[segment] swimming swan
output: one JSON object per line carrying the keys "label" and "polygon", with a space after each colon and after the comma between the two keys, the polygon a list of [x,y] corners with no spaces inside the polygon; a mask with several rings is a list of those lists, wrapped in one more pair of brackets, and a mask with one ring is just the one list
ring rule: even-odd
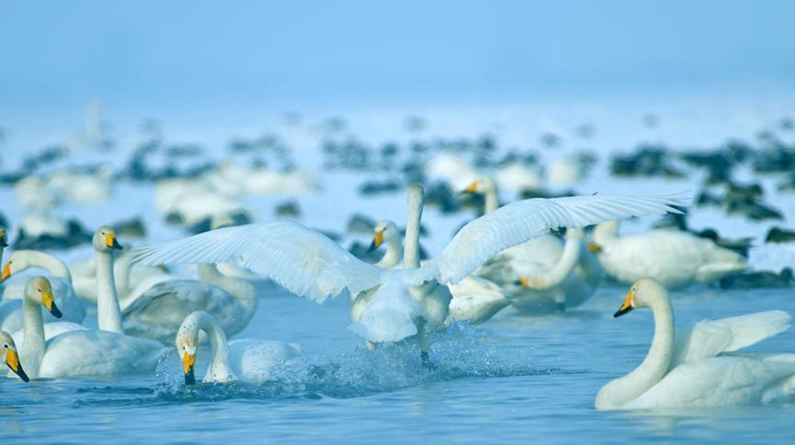
{"label": "swimming swan", "polygon": [[654,315],[655,328],[653,340],[647,356],[637,368],[625,376],[609,382],[597,394],[595,408],[601,410],[734,406],[772,402],[795,393],[795,354],[729,354],[781,333],[789,328],[790,315],[782,311],[769,311],[716,320],[704,320],[674,336],[674,318],[671,303],[664,288],[651,279],[641,279],[631,287],[623,304],[614,316],[618,317],[638,308],[650,307]]}
{"label": "swimming swan", "polygon": [[509,293],[509,299],[511,304],[521,310],[535,311],[541,309],[549,309],[553,303],[556,309],[561,310],[577,306],[592,296],[601,280],[603,272],[597,258],[586,248],[585,235],[582,229],[567,229],[563,251],[558,260],[551,268],[539,272],[533,271],[524,276],[517,277],[517,285],[522,289]]}
{"label": "swimming swan", "polygon": [[348,290],[351,296],[365,292],[366,299],[371,300],[349,329],[372,343],[395,342],[418,335],[424,358],[430,345],[426,334],[442,324],[448,313],[449,295],[446,285],[457,283],[498,252],[544,233],[549,229],[562,226],[581,227],[606,220],[642,215],[676,212],[671,206],[684,204],[681,199],[666,197],[644,197],[599,195],[548,199],[531,199],[515,202],[466,224],[436,258],[426,261],[420,267],[418,251],[419,225],[422,208],[422,187],[414,186],[409,189],[409,205],[403,269],[384,270],[360,260],[319,232],[307,228],[296,222],[284,220],[218,229],[169,243],[135,249],[133,262],[145,265],[180,263],[206,263],[233,262],[272,279],[295,294],[319,302]]}
{"label": "swimming swan", "polygon": [[80,376],[114,376],[150,372],[154,370],[161,359],[169,350],[157,341],[126,336],[118,333],[99,330],[83,330],[66,332],[45,341],[44,329],[40,305],[56,317],[60,316],[49,281],[43,277],[35,277],[29,281],[26,287],[23,305],[25,320],[25,340],[21,347],[20,360],[31,379],[44,378],[56,378]]}
{"label": "swimming swan", "polygon": [[[619,221],[610,221],[598,225],[593,232],[591,249],[596,252],[606,274],[621,283],[630,284],[643,277],[653,277],[668,289],[682,288],[697,283],[704,283],[718,280],[724,276],[740,272],[746,269],[745,259],[735,252],[718,246],[710,240],[682,231],[659,229],[637,234],[618,237]],[[653,254],[638,254],[641,252],[653,252]]]}
{"label": "swimming swan", "polygon": [[[85,305],[74,293],[70,271],[63,261],[49,254],[33,250],[17,250],[10,255],[0,275],[0,280],[4,281],[17,274],[30,268],[40,268],[45,270],[53,276],[50,280],[54,288],[55,300],[63,315],[62,320],[68,322],[79,325],[84,320],[86,313]],[[23,328],[22,302],[27,279],[9,281],[3,292],[3,303],[0,312],[2,329],[8,332],[15,332]]]}
{"label": "swimming swan", "polygon": [[186,385],[195,384],[194,370],[196,359],[199,334],[203,330],[210,339],[211,347],[211,360],[203,381],[225,383],[240,380],[253,383],[261,383],[270,379],[271,368],[295,357],[301,352],[298,345],[275,341],[252,339],[237,339],[228,343],[223,329],[213,316],[203,311],[197,311],[188,315],[180,326],[176,339],[176,347],[182,362]]}

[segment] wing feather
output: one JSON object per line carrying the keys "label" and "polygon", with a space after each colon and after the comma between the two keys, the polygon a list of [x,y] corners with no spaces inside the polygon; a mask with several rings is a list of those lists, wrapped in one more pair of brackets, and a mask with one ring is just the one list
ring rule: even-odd
{"label": "wing feather", "polygon": [[382,282],[382,272],[379,268],[361,261],[324,235],[293,221],[282,220],[265,223],[223,228],[196,235],[177,241],[134,249],[131,264],[147,265],[185,263],[189,264],[226,262],[238,264],[256,273],[266,276],[296,294],[320,303],[330,296],[338,296],[345,288],[354,294],[376,286]]}
{"label": "wing feather", "polygon": [[548,199],[535,198],[512,203],[470,222],[461,229],[438,257],[424,263],[419,273],[414,276],[414,282],[436,279],[444,283],[456,283],[501,251],[539,236],[553,228],[566,227],[578,228],[606,221],[653,214],[682,213],[673,206],[684,206],[687,200],[674,196],[662,196],[654,197],[591,195]]}

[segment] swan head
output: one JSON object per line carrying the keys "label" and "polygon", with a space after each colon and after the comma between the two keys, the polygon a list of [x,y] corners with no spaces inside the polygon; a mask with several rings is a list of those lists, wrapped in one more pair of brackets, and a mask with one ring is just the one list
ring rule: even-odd
{"label": "swan head", "polygon": [[24,252],[26,251],[14,251],[9,257],[0,274],[0,282],[5,280],[12,276],[13,274],[24,270],[30,267],[28,256]]}
{"label": "swan head", "polygon": [[10,369],[25,382],[30,381],[20,362],[15,343],[11,335],[4,331],[0,331],[0,344],[2,344],[2,349],[0,352],[3,361],[6,365]]}
{"label": "swan head", "polygon": [[48,279],[42,276],[38,276],[31,279],[28,283],[25,291],[27,297],[45,307],[45,309],[57,318],[61,318],[62,314],[55,302],[54,297],[50,283]]}
{"label": "swan head", "polygon": [[3,248],[8,247],[6,230],[4,228],[0,227],[0,248]]}
{"label": "swan head", "polygon": [[183,365],[184,376],[186,385],[192,385],[196,383],[194,370],[196,358],[198,339],[200,328],[200,319],[203,312],[196,311],[190,314],[182,323],[176,337],[176,347]]}
{"label": "swan head", "polygon": [[396,225],[392,221],[385,220],[377,223],[374,229],[372,242],[368,250],[372,251],[381,246],[384,242],[388,242],[393,240],[400,235]]}
{"label": "swan head", "polygon": [[463,190],[462,194],[468,195],[479,194],[484,194],[496,190],[495,182],[488,176],[483,176],[479,177],[473,181]]}
{"label": "swan head", "polygon": [[122,250],[122,246],[118,243],[115,232],[113,229],[107,226],[103,226],[98,229],[93,236],[92,241],[92,245],[95,251],[100,252],[110,252],[114,250]]}
{"label": "swan head", "polygon": [[628,292],[622,305],[614,315],[615,319],[637,308],[644,308],[649,307],[658,299],[660,295],[664,295],[665,290],[662,286],[652,279],[648,278],[642,278],[634,283]]}

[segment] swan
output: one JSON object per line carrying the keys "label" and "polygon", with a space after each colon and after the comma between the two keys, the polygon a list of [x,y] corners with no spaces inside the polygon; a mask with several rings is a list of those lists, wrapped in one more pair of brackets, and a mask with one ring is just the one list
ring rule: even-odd
{"label": "swan", "polygon": [[[485,322],[501,310],[510,304],[500,286],[486,279],[469,274],[456,284],[447,284],[451,294],[449,313],[455,320],[462,321],[466,320],[476,324]],[[401,239],[397,227],[393,222],[386,220],[378,223],[375,227],[371,249],[378,248],[382,243],[387,242],[387,247],[384,257],[375,265],[383,269],[397,267],[403,259],[403,249]]]}
{"label": "swan", "polygon": [[[497,284],[498,286],[516,291],[522,290],[514,285],[521,276],[538,276],[551,269],[556,265],[563,253],[564,246],[559,238],[549,233],[545,233],[528,241],[506,249],[488,260],[474,274]],[[499,201],[497,187],[493,180],[487,176],[482,176],[470,184],[463,193],[469,194],[480,193],[484,195],[484,214],[492,213],[499,208]]]}
{"label": "swan", "polygon": [[248,325],[257,309],[258,301],[254,286],[246,280],[228,277],[220,273],[214,264],[198,264],[197,268],[202,281],[184,279],[159,282],[144,292],[122,311],[124,331],[131,335],[156,339],[165,342],[172,342],[185,317],[195,311],[205,311],[211,314],[218,325],[222,327],[227,337],[232,337],[240,332]]}
{"label": "swan", "polygon": [[[58,258],[46,253],[32,250],[17,250],[10,255],[0,275],[0,280],[4,281],[17,274],[30,268],[40,268],[46,270],[52,275],[51,282],[54,286],[54,292],[58,306],[63,314],[62,321],[71,322],[72,326],[81,324],[85,317],[86,309],[83,303],[75,294],[71,285],[72,281],[70,272],[67,266]],[[26,279],[9,281],[3,292],[3,302],[0,306],[0,328],[9,332],[15,332],[23,327],[23,318],[22,303]]]}
{"label": "swan", "polygon": [[349,329],[371,343],[397,342],[412,337],[419,340],[423,363],[427,362],[431,330],[442,326],[448,311],[450,295],[446,285],[459,282],[496,253],[561,226],[581,227],[610,219],[678,211],[670,206],[684,204],[683,199],[667,197],[644,197],[599,195],[517,201],[466,224],[437,257],[420,264],[418,252],[419,224],[421,216],[423,192],[421,186],[411,186],[409,190],[407,227],[403,269],[384,270],[361,261],[324,235],[293,221],[284,220],[222,228],[164,244],[138,248],[133,253],[133,263],[145,265],[180,263],[206,263],[233,262],[272,279],[293,293],[320,303],[345,291],[363,301],[361,310]]}
{"label": "swan", "polygon": [[596,253],[606,274],[621,283],[630,284],[643,277],[653,277],[668,289],[682,288],[694,284],[716,281],[725,276],[741,272],[746,269],[745,259],[735,252],[718,246],[713,242],[686,232],[660,229],[638,234],[618,237],[619,221],[611,221],[597,225],[592,235],[593,244],[589,247]]}
{"label": "swan", "polygon": [[49,280],[43,277],[35,277],[29,281],[25,289],[24,308],[25,323],[24,342],[21,346],[20,359],[31,379],[72,377],[79,376],[114,376],[150,372],[154,370],[161,359],[169,352],[159,341],[130,337],[119,333],[100,330],[82,330],[63,333],[45,341],[44,325],[40,305],[54,316],[59,317],[60,313],[54,300]]}
{"label": "swan", "polygon": [[29,382],[29,378],[25,372],[20,362],[15,341],[7,332],[0,330],[0,342],[2,345],[2,360],[12,372],[25,382]]}
{"label": "swan", "polygon": [[188,315],[182,323],[176,337],[176,347],[182,361],[186,385],[195,384],[194,370],[198,346],[199,333],[203,330],[210,339],[211,347],[211,361],[204,378],[204,382],[225,383],[240,380],[253,383],[261,383],[270,379],[271,368],[296,357],[300,352],[300,346],[277,341],[250,339],[237,339],[228,343],[224,330],[213,316],[203,311],[197,311]]}
{"label": "swan", "polygon": [[637,281],[629,291],[623,304],[613,317],[618,317],[638,308],[652,308],[655,325],[654,336],[647,356],[635,370],[625,376],[612,381],[600,389],[595,400],[596,410],[611,410],[733,406],[774,402],[795,394],[795,354],[732,353],[783,332],[789,328],[791,316],[786,312],[774,310],[715,320],[705,320],[675,335],[673,310],[665,289],[652,279],[645,278]]}
{"label": "swan", "polygon": [[577,306],[593,295],[601,280],[603,272],[597,258],[586,248],[585,235],[582,229],[567,229],[563,251],[556,264],[540,273],[533,272],[526,276],[518,277],[516,283],[521,289],[509,293],[509,299],[511,304],[521,310],[527,310],[534,311],[547,308],[553,302],[556,309],[561,310]]}

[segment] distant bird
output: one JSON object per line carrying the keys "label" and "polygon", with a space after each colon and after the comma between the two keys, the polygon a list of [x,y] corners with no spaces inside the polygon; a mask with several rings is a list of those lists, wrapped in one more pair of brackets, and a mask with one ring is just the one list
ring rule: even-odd
{"label": "distant bird", "polygon": [[606,274],[617,281],[630,284],[642,278],[652,277],[667,288],[681,288],[698,283],[705,283],[716,281],[725,276],[741,272],[747,268],[745,260],[742,256],[730,250],[718,246],[710,240],[698,237],[687,232],[671,230],[654,230],[632,235],[618,236],[619,221],[612,221],[598,224],[593,232],[590,248],[597,253],[600,262]]}

